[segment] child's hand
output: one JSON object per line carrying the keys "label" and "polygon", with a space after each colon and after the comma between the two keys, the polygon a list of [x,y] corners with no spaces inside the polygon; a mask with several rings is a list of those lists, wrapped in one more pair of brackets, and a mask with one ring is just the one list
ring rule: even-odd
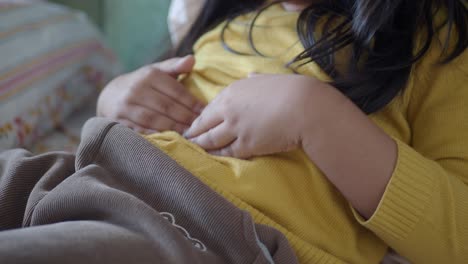
{"label": "child's hand", "polygon": [[246,158],[289,151],[299,147],[307,127],[312,123],[317,124],[322,121],[317,119],[321,116],[312,105],[317,101],[317,96],[321,96],[323,90],[331,90],[330,86],[314,78],[298,75],[254,75],[253,77],[236,82],[228,87],[211,103],[205,109],[200,116],[194,122],[189,130],[185,133],[186,137],[212,154],[240,158]]}
{"label": "child's hand", "polygon": [[159,131],[173,130],[181,133],[190,126],[192,122],[200,113],[203,105],[194,98],[176,79],[179,74],[188,73],[193,70],[194,60],[193,56],[188,56],[183,58],[175,58],[143,67],[131,73],[116,78],[105,87],[98,100],[97,115],[111,118],[141,133],[149,133]]}

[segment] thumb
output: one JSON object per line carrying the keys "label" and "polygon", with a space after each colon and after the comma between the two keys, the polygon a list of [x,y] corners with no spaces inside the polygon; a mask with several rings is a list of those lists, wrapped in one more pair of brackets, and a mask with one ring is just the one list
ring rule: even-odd
{"label": "thumb", "polygon": [[195,62],[194,56],[192,55],[188,55],[186,56],[181,58],[179,57],[173,58],[157,63],[153,64],[152,66],[163,72],[164,72],[172,76],[172,77],[177,78],[178,75],[191,72],[193,69]]}

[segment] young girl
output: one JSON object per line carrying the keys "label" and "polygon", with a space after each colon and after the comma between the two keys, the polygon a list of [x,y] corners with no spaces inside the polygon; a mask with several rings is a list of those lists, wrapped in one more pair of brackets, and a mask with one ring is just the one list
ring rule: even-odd
{"label": "young girl", "polygon": [[154,134],[146,138],[234,204],[250,212],[257,222],[273,226],[286,234],[301,263],[379,263],[389,247],[415,263],[466,263],[468,259],[468,120],[468,58],[465,50],[468,43],[468,17],[465,0],[426,0],[416,1],[354,0],[272,2],[260,0],[207,0],[200,16],[178,48],[177,55],[195,54],[151,65],[116,79],[105,88],[99,99],[97,114],[115,119],[142,133],[173,130],[185,136],[172,132]]}

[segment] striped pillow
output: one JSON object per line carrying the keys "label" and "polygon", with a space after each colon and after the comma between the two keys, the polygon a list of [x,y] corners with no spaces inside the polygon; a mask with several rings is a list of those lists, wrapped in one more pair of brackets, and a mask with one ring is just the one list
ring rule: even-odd
{"label": "striped pillow", "polygon": [[110,51],[104,47],[100,34],[84,15],[58,5],[42,3],[24,5],[0,4],[0,140],[0,150],[15,147],[29,147],[36,143],[39,139],[57,126],[69,115],[86,102],[96,100],[99,89],[119,70],[117,61]]}

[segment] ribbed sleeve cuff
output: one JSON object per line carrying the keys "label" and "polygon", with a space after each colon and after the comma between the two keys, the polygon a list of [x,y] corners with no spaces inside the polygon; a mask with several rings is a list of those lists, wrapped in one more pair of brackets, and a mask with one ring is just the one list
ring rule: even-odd
{"label": "ribbed sleeve cuff", "polygon": [[366,221],[353,209],[353,212],[356,218],[362,225],[371,230],[382,238],[390,238],[398,240],[405,239],[413,231],[415,227],[424,215],[425,210],[428,208],[435,183],[433,176],[435,172],[434,164],[407,145],[399,140],[395,140],[398,146],[398,157],[396,166],[391,179],[388,185],[377,209],[372,217]]}

